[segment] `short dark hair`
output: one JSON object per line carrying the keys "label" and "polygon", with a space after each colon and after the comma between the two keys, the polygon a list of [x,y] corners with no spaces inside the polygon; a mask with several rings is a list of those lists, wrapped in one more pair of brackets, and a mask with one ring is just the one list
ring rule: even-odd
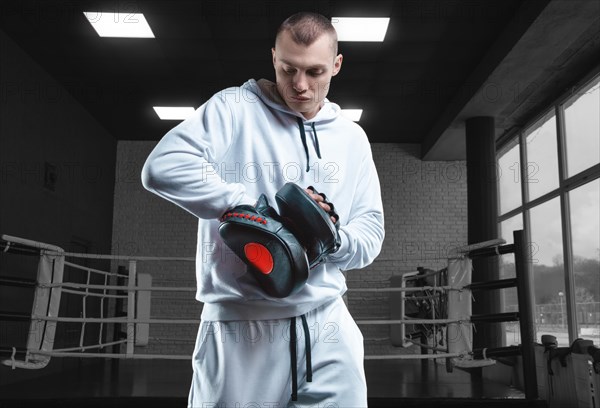
{"label": "short dark hair", "polygon": [[312,12],[298,12],[287,18],[279,27],[276,34],[276,41],[282,32],[286,31],[290,33],[294,42],[307,46],[311,45],[323,34],[330,34],[332,41],[332,47],[334,51],[334,55],[337,55],[337,33],[330,20],[324,16],[320,14]]}

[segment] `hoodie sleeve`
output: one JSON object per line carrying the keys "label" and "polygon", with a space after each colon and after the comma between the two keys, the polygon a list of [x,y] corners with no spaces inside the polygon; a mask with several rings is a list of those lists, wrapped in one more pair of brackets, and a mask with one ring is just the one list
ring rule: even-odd
{"label": "hoodie sleeve", "polygon": [[341,246],[336,253],[330,255],[329,260],[335,264],[342,270],[360,269],[370,264],[380,253],[385,234],[384,227],[384,218],[379,179],[369,148],[367,157],[364,159],[360,170],[361,178],[357,180],[355,193],[347,223],[340,227]]}
{"label": "hoodie sleeve", "polygon": [[168,132],[159,142],[147,158],[141,173],[142,183],[146,189],[179,206],[199,218],[212,219],[220,217],[226,210],[240,204],[254,204],[257,200],[247,194],[245,186],[239,183],[227,183],[219,176],[217,164],[232,144],[234,129],[234,115],[223,94],[215,95],[203,105],[190,117]]}

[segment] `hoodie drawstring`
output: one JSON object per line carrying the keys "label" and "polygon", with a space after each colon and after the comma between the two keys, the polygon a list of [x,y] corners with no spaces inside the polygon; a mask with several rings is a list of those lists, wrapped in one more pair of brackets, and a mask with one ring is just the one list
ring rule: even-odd
{"label": "hoodie drawstring", "polygon": [[[309,172],[310,167],[309,152],[307,143],[306,138],[304,123],[302,119],[298,116],[297,120],[299,127],[300,132],[300,136],[302,141],[306,156],[307,161],[306,172]],[[317,153],[318,158],[321,159],[320,146],[319,147],[318,135],[317,135],[314,122],[312,122],[311,127],[314,135],[314,139],[315,149]]]}
{"label": "hoodie drawstring", "polygon": [[314,135],[315,149],[317,153],[318,158],[321,159],[321,156],[319,142],[318,136],[315,127],[315,122],[312,122],[311,126]]}
{"label": "hoodie drawstring", "polygon": [[[297,341],[296,324],[296,317],[292,317],[290,327],[290,349],[292,377],[292,392],[291,397],[292,401],[297,401],[298,392],[297,375],[297,352],[296,345]],[[311,344],[308,324],[305,315],[302,315],[301,317],[305,340],[306,366],[306,382],[312,382],[312,373],[311,350]]]}

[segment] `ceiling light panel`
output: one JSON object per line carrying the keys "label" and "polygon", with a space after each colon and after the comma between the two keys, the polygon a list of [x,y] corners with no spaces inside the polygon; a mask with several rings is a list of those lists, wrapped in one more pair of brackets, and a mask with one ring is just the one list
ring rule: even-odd
{"label": "ceiling light panel", "polygon": [[185,120],[195,112],[195,108],[191,107],[178,107],[158,106],[154,106],[153,108],[161,120]]}
{"label": "ceiling light panel", "polygon": [[336,30],[338,37],[338,41],[372,42],[383,42],[389,23],[390,18],[365,18],[343,17],[333,17],[331,20],[332,24]]}
{"label": "ceiling light panel", "polygon": [[141,38],[155,38],[153,33],[143,14],[135,13],[118,13],[94,11],[83,13],[92,26],[101,37]]}
{"label": "ceiling light panel", "polygon": [[361,109],[341,109],[341,114],[346,117],[355,122],[357,122],[360,120],[363,110]]}

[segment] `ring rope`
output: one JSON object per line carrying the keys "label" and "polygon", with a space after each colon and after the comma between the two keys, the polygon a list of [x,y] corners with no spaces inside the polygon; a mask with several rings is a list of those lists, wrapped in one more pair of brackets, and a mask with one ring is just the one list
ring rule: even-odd
{"label": "ring rope", "polygon": [[[79,357],[102,358],[131,359],[159,359],[182,360],[188,360],[192,359],[192,355],[173,355],[151,354],[128,354],[106,353],[86,353],[68,352],[46,351],[37,351],[30,354],[35,355],[45,355],[57,357]],[[454,358],[452,357],[464,357],[464,353],[445,353],[441,354],[409,354],[373,355],[364,356],[364,360],[375,360],[402,359],[406,360],[425,359]]]}
{"label": "ring rope", "polygon": [[[85,330],[87,322],[87,319],[86,306],[87,302],[86,302],[89,292],[89,288],[85,288],[85,295],[82,296],[82,318],[86,319],[86,321],[82,322],[82,324],[80,334],[80,338],[79,347],[83,347],[84,338],[85,334]],[[87,279],[86,284],[89,285],[90,283],[90,277],[91,275],[90,271],[87,271]],[[103,323],[100,325],[103,326]]]}
{"label": "ring rope", "polygon": [[[146,287],[135,286],[103,285],[87,284],[68,282],[62,282],[58,283],[52,283],[37,285],[41,288],[63,287],[79,289],[86,289],[84,288],[104,290],[106,289],[121,290],[165,291],[174,291],[195,292],[197,288],[189,287],[160,287],[156,286]],[[419,292],[427,290],[434,291],[439,291],[443,292],[448,290],[459,291],[459,292],[465,290],[462,288],[451,286],[439,286],[435,287],[429,286],[424,286],[422,287],[408,287],[404,288],[400,287],[396,288],[366,288],[362,289],[358,288],[354,288],[348,289],[348,291],[355,292]]]}
{"label": "ring rope", "polygon": [[404,340],[409,342],[420,347],[436,351],[444,352],[448,352],[447,348],[443,348],[432,346],[422,343],[410,338],[406,337]]}
{"label": "ring rope", "polygon": [[455,319],[396,319],[394,320],[356,320],[357,324],[369,325],[370,324],[376,325],[393,324],[443,324],[456,323],[460,324],[468,321],[465,320]]}
{"label": "ring rope", "polygon": [[116,276],[121,277],[128,278],[128,276],[129,275],[116,272],[113,273],[100,270],[76,264],[65,260],[64,265],[67,266],[73,267],[73,268],[89,272],[93,272],[98,274],[112,276]]}
{"label": "ring rope", "polygon": [[430,300],[433,298],[438,296],[438,294],[431,294],[427,295],[419,296],[414,296],[406,297],[405,300],[409,300],[413,301],[418,300]]}
{"label": "ring rope", "polygon": [[44,355],[56,357],[77,357],[100,358],[129,359],[158,359],[181,360],[189,360],[193,357],[190,355],[174,355],[152,354],[134,354],[104,353],[66,352],[44,351],[31,352],[31,355]]}
{"label": "ring rope", "polygon": [[436,275],[439,275],[445,272],[446,272],[446,268],[436,271],[434,271],[419,275],[409,276],[404,278],[405,281],[422,279],[425,278]]}
{"label": "ring rope", "polygon": [[[150,324],[193,324],[200,323],[201,319],[127,319],[127,317],[105,318],[61,317],[39,316],[31,316],[31,320],[77,323],[127,323]],[[369,325],[402,324],[431,324],[468,323],[468,320],[452,319],[396,319],[394,320],[356,320],[356,324]]]}
{"label": "ring rope", "polygon": [[[92,345],[84,346],[73,347],[58,349],[53,349],[53,352],[67,352],[81,350],[85,350],[108,347],[115,345],[122,344],[126,343],[127,340],[118,340],[120,341],[116,341],[107,343],[101,343]],[[38,354],[37,350],[36,352],[31,353]]]}
{"label": "ring rope", "polygon": [[[104,297],[101,297],[100,302],[100,318],[104,318],[104,300],[107,296],[106,289],[104,289],[103,292]],[[98,341],[100,345],[102,342],[102,338],[103,334],[104,324],[101,324],[99,330]],[[108,276],[104,274],[104,285],[107,286],[108,284]],[[115,296],[119,296],[117,295],[113,295],[110,297]]]}
{"label": "ring rope", "polygon": [[[87,318],[86,301],[89,296],[101,297],[101,303],[106,298],[130,298],[135,291],[153,291],[196,292],[196,287],[147,287],[135,286],[135,267],[137,261],[177,261],[196,262],[196,257],[159,257],[106,255],[73,253],[60,251],[50,246],[40,245],[41,252],[50,255],[56,255],[63,258],[70,257],[129,261],[129,266],[134,272],[129,274],[113,273],[83,266],[65,260],[64,265],[87,272],[87,282],[83,284],[72,282],[50,283],[37,286],[41,288],[51,288],[58,287],[65,292],[82,296],[83,308],[83,317],[76,318],[41,316],[32,316],[32,320],[82,323],[80,342],[80,346],[46,351],[28,351],[32,356],[43,355],[62,357],[75,357],[165,359],[190,359],[191,356],[176,355],[136,354],[129,346],[133,339],[128,338],[123,340],[107,343],[101,343],[101,333],[99,344],[84,346],[83,340],[87,323],[100,323],[100,334],[104,323],[125,323],[129,326],[135,324],[199,324],[201,319],[159,319],[153,318],[135,319],[133,313],[123,317],[105,318],[102,306],[100,318]],[[435,293],[411,297],[412,300],[430,299],[448,291],[463,291],[469,288],[450,286],[425,286],[421,287],[411,287],[349,288],[348,292],[421,292],[430,291]],[[405,340],[428,349],[443,352],[438,354],[398,354],[365,356],[365,360],[386,359],[429,359],[460,357],[465,357],[465,352],[449,353],[447,349],[421,344],[411,339]],[[393,320],[357,320],[356,323],[362,325],[419,324],[430,325],[456,323],[461,324],[468,323],[470,319],[420,319],[404,318]],[[125,343],[129,344],[127,353],[83,353],[84,350],[97,349]],[[422,279],[427,277],[444,273],[446,268],[418,275],[402,277],[404,281]],[[109,276],[127,277],[130,285],[107,285]],[[90,284],[91,273],[104,275],[104,285]],[[106,293],[110,290],[115,290],[129,295],[111,295]],[[104,293],[95,293],[91,290],[99,290]],[[483,349],[485,359],[487,350]],[[3,250],[8,250],[9,243]],[[14,364],[14,347],[12,359]],[[29,355],[25,356],[28,361]]]}
{"label": "ring rope", "polygon": [[372,360],[403,359],[407,360],[422,359],[436,359],[443,358],[464,357],[464,353],[441,353],[439,354],[400,354],[376,355],[364,356],[364,360]]}
{"label": "ring rope", "polygon": [[465,289],[460,287],[450,286],[423,286],[421,287],[409,287],[379,288],[349,288],[348,291],[357,292],[417,292],[426,290],[439,291],[443,292],[446,291],[462,291]]}
{"label": "ring rope", "polygon": [[71,252],[63,252],[48,250],[46,250],[45,253],[51,255],[56,255],[60,256],[81,258],[98,259],[118,260],[127,261],[182,261],[195,262],[197,258],[191,257],[163,257],[141,256],[114,255],[100,254],[75,253]]}
{"label": "ring rope", "polygon": [[16,367],[16,362],[15,358],[16,352],[16,348],[14,347],[12,347],[11,362],[11,368],[14,370]]}
{"label": "ring rope", "polygon": [[90,323],[127,323],[150,324],[197,324],[202,321],[199,319],[129,319],[125,316],[123,317],[105,318],[60,317],[38,316],[31,316],[32,320],[48,321],[72,323],[81,323],[85,322]]}
{"label": "ring rope", "polygon": [[103,290],[108,289],[106,290],[133,291],[174,291],[195,292],[197,288],[189,287],[160,287],[154,286],[150,287],[130,286],[108,285],[88,284],[68,282],[61,282],[57,283],[51,283],[38,285],[38,287],[43,288],[63,287],[79,289],[86,289],[84,288]]}
{"label": "ring rope", "polygon": [[[88,296],[94,296],[103,298],[101,300],[106,297],[113,298],[127,298],[127,295],[118,295],[106,294],[90,292]],[[85,292],[68,289],[62,289],[62,293],[67,293],[79,295],[85,295]]]}

